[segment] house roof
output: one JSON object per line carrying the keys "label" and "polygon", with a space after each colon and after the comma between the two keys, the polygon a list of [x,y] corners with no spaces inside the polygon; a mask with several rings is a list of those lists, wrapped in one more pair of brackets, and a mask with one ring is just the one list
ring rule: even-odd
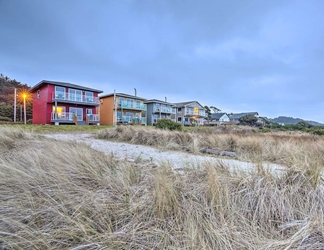
{"label": "house roof", "polygon": [[175,105],[172,103],[167,102],[155,99],[150,99],[148,100],[147,100],[143,103],[147,104],[152,103],[167,104],[173,106]]}
{"label": "house roof", "polygon": [[203,109],[204,107],[197,101],[187,101],[189,102],[185,102],[173,103],[175,107],[183,107],[188,105],[189,104],[194,103],[198,103]]}
{"label": "house roof", "polygon": [[242,113],[237,113],[230,115],[230,119],[238,119],[246,115],[259,115],[258,112],[246,112]]}
{"label": "house roof", "polygon": [[212,113],[211,116],[212,119],[219,119],[224,115],[226,115],[226,113]]}
{"label": "house roof", "polygon": [[147,100],[144,98],[132,95],[130,95],[122,93],[112,93],[108,94],[100,95],[99,98],[103,98],[111,96],[115,96],[113,95],[116,94],[116,96],[124,97],[126,98],[130,98],[142,100]]}
{"label": "house roof", "polygon": [[73,84],[71,83],[55,81],[43,80],[37,84],[30,89],[30,92],[34,92],[34,91],[47,84],[48,84],[65,87],[78,89],[95,92],[100,93],[104,92],[103,91],[87,87],[80,85]]}

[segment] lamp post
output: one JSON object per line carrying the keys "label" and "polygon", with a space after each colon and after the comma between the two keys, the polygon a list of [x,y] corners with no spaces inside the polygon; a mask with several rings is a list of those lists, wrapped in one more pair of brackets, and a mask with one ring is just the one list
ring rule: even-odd
{"label": "lamp post", "polygon": [[24,107],[24,123],[26,126],[26,94],[23,94],[23,99],[24,105],[23,103]]}

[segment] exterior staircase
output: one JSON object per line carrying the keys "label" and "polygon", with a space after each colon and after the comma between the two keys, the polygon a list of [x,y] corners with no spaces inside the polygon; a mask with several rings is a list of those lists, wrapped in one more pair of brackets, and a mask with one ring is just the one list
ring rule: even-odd
{"label": "exterior staircase", "polygon": [[77,125],[82,126],[86,126],[89,124],[85,121],[79,121],[78,120]]}

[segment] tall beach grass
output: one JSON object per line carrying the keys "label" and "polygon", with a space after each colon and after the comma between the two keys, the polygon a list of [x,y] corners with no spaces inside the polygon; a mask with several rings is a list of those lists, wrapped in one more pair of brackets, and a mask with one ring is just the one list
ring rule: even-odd
{"label": "tall beach grass", "polygon": [[[317,138],[285,138],[282,142],[280,137],[269,135],[244,135],[234,133],[223,134],[202,132],[176,133],[153,130],[153,134],[146,130],[126,128],[106,131],[98,136],[105,138],[116,138],[137,143],[175,149],[185,145],[193,149],[203,147],[231,147],[241,154],[240,158],[245,159],[247,154],[254,158],[264,159],[270,149],[279,156],[272,160],[290,163],[283,175],[273,175],[265,169],[256,169],[248,173],[241,171],[231,172],[221,164],[202,163],[177,171],[169,163],[162,163],[157,167],[153,167],[147,162],[125,162],[97,151],[82,143],[57,141],[46,139],[20,129],[6,129],[0,128],[0,249],[261,249],[324,249],[323,209],[324,205],[323,181],[321,177],[315,178],[322,169],[320,153],[323,149],[321,140]],[[285,148],[289,144],[290,150]]]}

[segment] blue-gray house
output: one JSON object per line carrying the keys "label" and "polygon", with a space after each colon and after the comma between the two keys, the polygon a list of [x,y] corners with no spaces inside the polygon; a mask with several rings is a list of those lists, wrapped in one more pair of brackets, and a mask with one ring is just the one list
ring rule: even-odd
{"label": "blue-gray house", "polygon": [[168,102],[155,99],[149,99],[151,100],[147,100],[143,103],[145,103],[147,107],[147,125],[155,125],[158,120],[161,119],[169,119],[175,122],[176,120],[175,113],[176,115],[176,110],[173,104]]}

